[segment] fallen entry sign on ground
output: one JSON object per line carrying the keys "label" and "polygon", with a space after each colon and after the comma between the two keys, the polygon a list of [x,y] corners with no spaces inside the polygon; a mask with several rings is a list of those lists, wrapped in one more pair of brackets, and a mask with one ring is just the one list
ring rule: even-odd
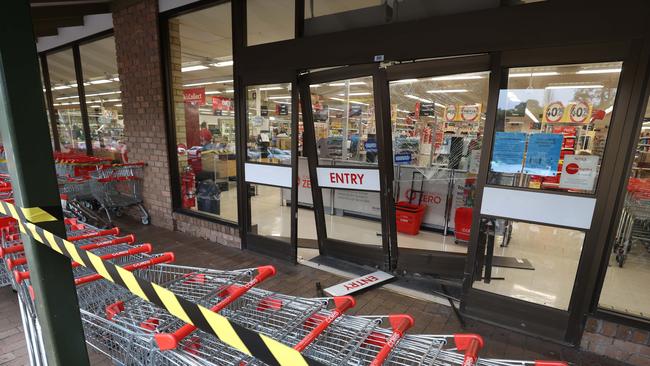
{"label": "fallen entry sign on ground", "polygon": [[340,296],[349,295],[355,292],[372,287],[393,279],[395,277],[388,273],[381,271],[377,271],[372,273],[358,277],[324,289],[324,292],[331,296]]}

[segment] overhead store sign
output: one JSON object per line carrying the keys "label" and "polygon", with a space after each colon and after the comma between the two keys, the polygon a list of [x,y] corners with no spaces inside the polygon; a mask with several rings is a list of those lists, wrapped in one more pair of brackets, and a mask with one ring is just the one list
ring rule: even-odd
{"label": "overhead store sign", "polygon": [[579,124],[589,123],[593,111],[593,107],[590,103],[582,102],[573,102],[566,105],[559,101],[549,103],[545,108],[543,115],[543,122],[548,123],[581,123]]}
{"label": "overhead store sign", "polygon": [[184,89],[183,91],[184,103],[196,103],[200,105],[205,104],[206,98],[205,92],[205,88],[192,88],[188,89]]}
{"label": "overhead store sign", "polygon": [[482,109],[482,104],[478,103],[476,104],[461,105],[459,104],[453,104],[446,106],[445,113],[445,118],[447,122],[479,122]]}
{"label": "overhead store sign", "polygon": [[380,186],[379,171],[375,169],[335,168],[321,167],[317,167],[318,184],[322,187],[374,191],[380,191]]}
{"label": "overhead store sign", "polygon": [[212,96],[212,105],[213,115],[217,116],[222,115],[224,111],[234,111],[233,105],[233,101],[232,99],[220,96]]}

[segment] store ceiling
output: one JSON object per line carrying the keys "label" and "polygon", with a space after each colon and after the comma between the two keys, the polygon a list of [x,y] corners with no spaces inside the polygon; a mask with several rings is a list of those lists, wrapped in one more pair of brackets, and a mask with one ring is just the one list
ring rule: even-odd
{"label": "store ceiling", "polygon": [[58,28],[63,27],[80,26],[84,24],[83,16],[95,14],[111,13],[110,0],[30,0],[32,17],[35,35],[36,37],[53,36],[58,34]]}

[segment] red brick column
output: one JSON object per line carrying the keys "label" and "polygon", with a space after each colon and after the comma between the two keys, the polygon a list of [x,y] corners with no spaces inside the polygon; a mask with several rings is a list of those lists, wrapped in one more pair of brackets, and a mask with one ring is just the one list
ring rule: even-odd
{"label": "red brick column", "polygon": [[162,77],[158,16],[158,0],[119,0],[114,3],[113,18],[118,68],[121,85],[124,122],[125,126],[124,133],[130,161],[145,161],[148,165],[145,169],[144,200],[146,208],[150,211],[152,225],[173,229],[172,211],[165,120],[164,91]]}

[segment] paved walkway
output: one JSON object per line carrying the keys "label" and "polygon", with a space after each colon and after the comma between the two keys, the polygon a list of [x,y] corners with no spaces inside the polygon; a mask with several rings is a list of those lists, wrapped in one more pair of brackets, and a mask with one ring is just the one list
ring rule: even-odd
{"label": "paved walkway", "polygon": [[[457,332],[477,332],[485,338],[487,343],[481,355],[496,358],[521,359],[562,359],[581,366],[623,366],[623,363],[581,352],[569,347],[565,347],[468,319],[467,327],[463,330],[449,307],[400,295],[384,289],[374,289],[356,296],[357,305],[351,313],[374,315],[405,312],[411,314],[417,322],[411,331],[426,334],[449,334]],[[177,264],[222,269],[232,269],[254,267],[266,264],[274,264],[278,270],[277,275],[263,284],[261,287],[291,295],[306,296],[317,296],[315,283],[320,282],[324,288],[342,281],[343,278],[323,271],[300,265],[295,265],[254,253],[221,246],[205,240],[194,238],[188,235],[152,227],[143,227],[132,221],[124,221],[121,226],[124,232],[135,232],[139,242],[151,242],[157,252],[172,251],[176,253]],[[28,364],[17,302],[15,296],[9,288],[2,288],[0,292],[0,365],[24,365]],[[91,354],[92,365],[109,365],[106,360],[96,354]]]}

